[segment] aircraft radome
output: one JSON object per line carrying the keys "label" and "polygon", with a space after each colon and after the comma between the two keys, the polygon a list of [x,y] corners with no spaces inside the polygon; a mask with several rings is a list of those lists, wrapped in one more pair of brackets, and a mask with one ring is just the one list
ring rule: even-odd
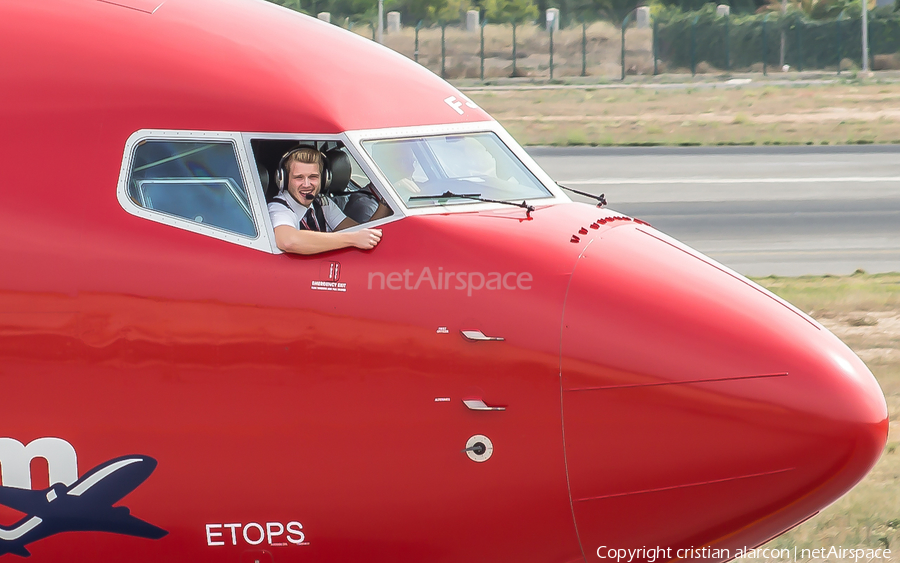
{"label": "aircraft radome", "polygon": [[[0,550],[6,560],[144,562],[504,561],[558,563],[601,560],[603,549],[671,549],[668,556],[641,554],[633,560],[674,559],[678,549],[715,562],[760,544],[818,512],[850,489],[873,466],[887,438],[885,398],[868,369],[846,346],[805,313],[644,223],[599,206],[573,203],[496,122],[452,86],[401,55],[328,24],[258,0],[13,0],[0,4],[3,178],[0,187],[0,504]],[[370,182],[393,214],[364,226],[383,229],[379,246],[303,256],[278,252],[266,204],[282,154],[298,144],[314,145],[328,156],[333,202],[364,223]]]}

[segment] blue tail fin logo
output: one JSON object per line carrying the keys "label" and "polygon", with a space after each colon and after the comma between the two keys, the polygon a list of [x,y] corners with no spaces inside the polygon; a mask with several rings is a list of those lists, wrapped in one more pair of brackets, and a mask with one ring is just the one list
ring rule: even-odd
{"label": "blue tail fin logo", "polygon": [[75,531],[97,531],[127,535],[155,540],[164,537],[168,532],[130,514],[130,510],[124,506],[113,506],[144,482],[156,468],[158,462],[151,457],[139,455],[128,455],[112,459],[94,468],[75,481],[69,484],[58,482],[43,490],[34,490],[0,485],[0,503],[23,513],[24,517],[10,527],[0,526],[0,555],[10,553],[25,557],[30,555],[26,545],[57,533]]}

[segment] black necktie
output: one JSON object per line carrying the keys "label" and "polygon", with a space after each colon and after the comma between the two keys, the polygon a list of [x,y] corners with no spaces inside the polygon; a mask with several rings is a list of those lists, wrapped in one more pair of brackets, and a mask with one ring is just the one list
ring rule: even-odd
{"label": "black necktie", "polygon": [[310,205],[307,212],[301,220],[301,223],[305,226],[307,230],[314,231],[318,231],[320,230],[316,220],[313,205]]}

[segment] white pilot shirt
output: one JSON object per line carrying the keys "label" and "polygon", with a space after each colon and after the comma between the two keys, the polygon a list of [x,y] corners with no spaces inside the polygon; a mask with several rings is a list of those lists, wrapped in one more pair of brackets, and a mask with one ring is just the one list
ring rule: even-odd
{"label": "white pilot shirt", "polygon": [[[280,191],[276,197],[286,202],[291,210],[277,202],[270,202],[267,206],[273,228],[284,225],[291,226],[296,229],[300,229],[300,221],[306,214],[309,207],[298,203],[287,191]],[[332,232],[347,217],[338,206],[327,197],[320,198],[321,208],[327,224],[327,232]]]}

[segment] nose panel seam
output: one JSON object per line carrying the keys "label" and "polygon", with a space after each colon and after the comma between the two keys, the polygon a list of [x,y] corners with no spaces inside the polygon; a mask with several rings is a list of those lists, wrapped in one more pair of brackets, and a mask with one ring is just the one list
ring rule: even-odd
{"label": "nose panel seam", "polygon": [[650,383],[629,384],[602,386],[586,387],[568,388],[563,391],[584,391],[614,389],[634,388],[645,387],[653,387],[669,385],[677,385],[718,382],[770,378],[785,377],[789,375],[786,371],[781,373],[727,377],[687,380]]}
{"label": "nose panel seam", "polygon": [[573,525],[579,549],[582,553],[583,560],[587,562],[587,556],[585,552],[575,512],[575,500],[573,496],[569,464],[567,437],[565,429],[565,410],[564,389],[562,369],[563,351],[562,346],[565,327],[566,308],[568,304],[569,293],[576,269],[588,249],[596,239],[591,238],[584,246],[575,261],[570,272],[563,303],[562,314],[560,318],[559,357],[560,397],[560,420],[562,435],[563,457],[565,466],[566,482]]}
{"label": "nose panel seam", "polygon": [[634,495],[659,492],[671,490],[726,482],[750,478],[766,476],[793,471],[795,467],[791,467],[770,471],[736,476],[719,479],[676,485],[665,487],[604,495],[575,499],[575,502],[581,502]]}

